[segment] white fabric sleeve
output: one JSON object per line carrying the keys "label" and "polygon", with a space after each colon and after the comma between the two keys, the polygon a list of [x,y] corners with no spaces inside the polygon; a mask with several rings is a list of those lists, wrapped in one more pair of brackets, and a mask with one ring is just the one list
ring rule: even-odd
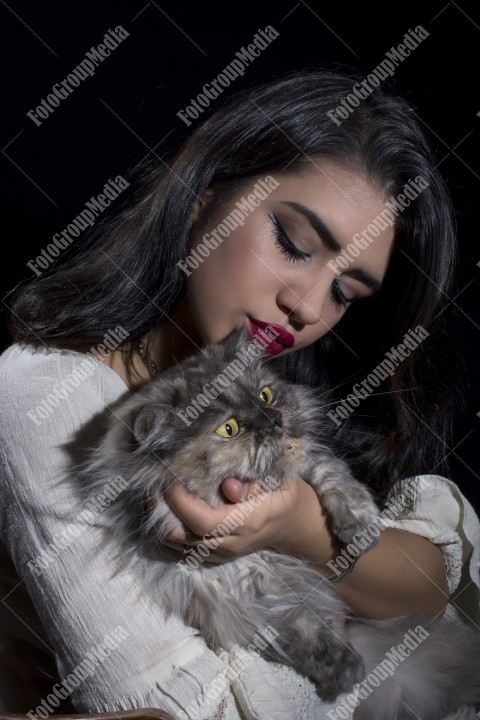
{"label": "white fabric sleeve", "polygon": [[[207,698],[202,690],[226,673],[226,662],[209,649],[195,629],[186,626],[174,617],[166,618],[162,609],[140,588],[131,574],[114,564],[103,541],[103,527],[79,523],[71,508],[78,505],[78,494],[74,478],[68,470],[78,451],[78,430],[82,428],[81,445],[93,445],[96,437],[95,416],[127,390],[122,380],[113,381],[113,371],[98,360],[93,374],[81,377],[80,364],[85,362],[85,355],[70,352],[34,353],[13,348],[0,360],[0,380],[2,403],[0,426],[3,471],[1,478],[3,501],[0,508],[0,530],[21,582],[32,599],[45,632],[43,638],[28,616],[19,618],[26,634],[50,648],[56,657],[59,678],[69,687],[75,708],[82,711],[105,711],[149,706],[164,709],[177,717],[188,707],[202,702],[197,718],[211,718],[223,699],[231,695],[227,683]],[[4,600],[4,611],[16,616],[20,612],[14,588]],[[60,399],[52,386],[67,380],[69,389],[64,399]]]}
{"label": "white fabric sleeve", "polygon": [[480,521],[472,506],[455,483],[448,479],[437,475],[423,475],[403,480],[392,489],[382,516],[382,524],[387,527],[398,528],[427,538],[441,549],[444,558],[450,598],[449,614],[453,611],[480,627]]}

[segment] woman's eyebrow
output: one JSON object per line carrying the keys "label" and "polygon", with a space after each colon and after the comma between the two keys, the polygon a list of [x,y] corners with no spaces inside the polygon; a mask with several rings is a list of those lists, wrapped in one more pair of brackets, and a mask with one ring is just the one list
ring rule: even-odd
{"label": "woman's eyebrow", "polygon": [[286,205],[305,217],[306,217],[309,222],[320,238],[331,251],[342,252],[342,247],[320,217],[310,209],[298,203],[291,201],[281,201],[281,204]]}
{"label": "woman's eyebrow", "polygon": [[[280,201],[281,204],[289,207],[306,218],[324,244],[331,250],[340,253],[343,248],[323,221],[316,213],[299,203],[291,201]],[[368,286],[374,293],[380,290],[382,283],[367,271],[359,268],[343,270],[343,274],[350,276]]]}
{"label": "woman's eyebrow", "polygon": [[343,271],[343,274],[350,276],[366,285],[372,290],[372,294],[378,292],[383,284],[371,275],[371,274],[363,269],[359,268],[346,269],[348,270]]}

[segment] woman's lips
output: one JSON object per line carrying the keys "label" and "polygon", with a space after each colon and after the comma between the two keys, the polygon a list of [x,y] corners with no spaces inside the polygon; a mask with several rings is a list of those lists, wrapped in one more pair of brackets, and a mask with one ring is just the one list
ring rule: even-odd
{"label": "woman's lips", "polygon": [[[287,331],[282,326],[272,323],[255,319],[255,318],[248,316],[250,332],[254,338],[259,331],[268,327],[274,331],[275,339],[271,338],[266,348],[269,353],[275,355],[281,353],[284,349],[293,347],[295,343],[295,339],[293,335]],[[261,336],[264,341],[266,337],[270,337],[266,332],[262,332]]]}

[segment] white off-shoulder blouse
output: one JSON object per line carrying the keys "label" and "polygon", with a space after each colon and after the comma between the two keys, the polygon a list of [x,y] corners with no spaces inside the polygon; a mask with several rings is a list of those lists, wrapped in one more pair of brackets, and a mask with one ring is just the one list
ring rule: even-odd
{"label": "white off-shoulder blouse", "polygon": [[[330,705],[320,702],[312,682],[286,666],[265,661],[258,655],[239,648],[216,653],[210,650],[198,632],[174,617],[166,617],[161,607],[139,585],[137,579],[114,560],[103,538],[104,527],[93,524],[74,538],[72,532],[78,500],[78,484],[70,466],[77,461],[76,446],[93,446],[98,436],[101,413],[129,390],[121,378],[110,368],[96,359],[85,373],[85,355],[74,351],[38,349],[14,344],[0,356],[0,442],[1,448],[0,565],[0,711],[34,712],[37,693],[52,705],[57,701],[54,686],[72,689],[69,698],[79,712],[112,711],[158,706],[180,720],[326,720]],[[480,522],[470,503],[453,482],[438,476],[422,476],[420,496],[413,509],[387,523],[426,537],[443,549],[450,594],[449,611],[480,626]],[[52,658],[57,676],[48,677],[40,659]],[[463,708],[454,716],[458,720],[476,717],[474,709]],[[406,482],[417,487],[420,478],[410,478]],[[83,666],[84,679],[74,671]]]}

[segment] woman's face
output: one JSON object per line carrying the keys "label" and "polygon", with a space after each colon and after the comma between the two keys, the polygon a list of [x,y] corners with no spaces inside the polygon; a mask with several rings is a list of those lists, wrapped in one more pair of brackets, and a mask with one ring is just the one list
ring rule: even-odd
{"label": "woman's face", "polygon": [[[272,176],[279,185],[244,218],[244,224],[230,231],[230,235],[224,239],[217,233],[221,241],[195,269],[196,261],[188,265],[187,289],[190,312],[195,326],[205,343],[219,342],[231,332],[245,326],[253,333],[257,327],[252,318],[262,324],[274,324],[285,329],[293,338],[286,335],[282,347],[275,346],[277,352],[290,352],[309,345],[333,328],[351,304],[374,293],[373,283],[382,284],[393,247],[393,228],[388,226],[364,249],[360,249],[357,258],[350,254],[338,264],[334,263],[342,251],[383,211],[385,198],[361,176],[334,163],[324,161],[307,173]],[[192,230],[191,251],[197,248],[206,234],[211,234],[228,215],[238,207],[236,203],[253,191],[254,182],[214,211],[205,226]]]}

